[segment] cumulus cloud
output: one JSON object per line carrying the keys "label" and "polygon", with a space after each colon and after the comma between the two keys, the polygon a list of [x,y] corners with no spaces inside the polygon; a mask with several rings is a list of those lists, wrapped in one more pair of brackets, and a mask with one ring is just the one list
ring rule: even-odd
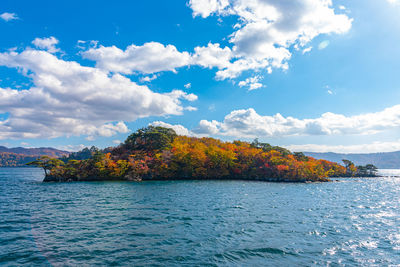
{"label": "cumulus cloud", "polygon": [[193,132],[203,134],[224,136],[252,138],[261,137],[274,137],[295,136],[318,135],[356,135],[375,134],[388,129],[400,127],[400,105],[396,105],[379,112],[373,113],[368,113],[355,116],[346,116],[329,112],[322,114],[319,118],[309,119],[301,119],[290,117],[284,117],[279,113],[272,116],[264,116],[260,115],[252,108],[233,111],[225,117],[223,122],[202,120]]}
{"label": "cumulus cloud", "polygon": [[154,74],[154,75],[149,76],[145,76],[141,78],[140,77],[140,82],[151,82],[153,80],[157,79],[158,76]]}
{"label": "cumulus cloud", "polygon": [[52,138],[61,136],[86,135],[89,140],[99,136],[111,136],[117,133],[126,133],[128,129],[124,121],[133,121],[139,118],[154,116],[181,115],[186,107],[182,105],[182,100],[193,101],[197,99],[196,95],[177,90],[167,93],[155,93],[146,86],[138,85],[126,77],[119,74],[112,74],[102,69],[83,66],[76,62],[63,60],[47,51],[28,48],[21,52],[10,51],[0,54],[0,66],[19,69],[21,73],[32,80],[33,86],[26,90],[18,90],[10,88],[0,88],[0,113],[8,113],[9,117],[0,121],[0,139],[13,138]]}
{"label": "cumulus cloud", "polygon": [[148,125],[157,126],[168,128],[169,128],[173,129],[178,135],[193,136],[194,134],[186,128],[183,126],[179,124],[175,124],[175,125],[163,122],[164,121],[155,121],[151,123]]}
{"label": "cumulus cloud", "polygon": [[241,87],[248,87],[248,91],[250,91],[258,89],[264,86],[259,82],[263,77],[256,75],[256,76],[245,79],[247,80],[241,81],[240,81],[238,85]]}
{"label": "cumulus cloud", "polygon": [[181,98],[185,99],[189,101],[194,101],[198,99],[197,95],[196,95],[192,93],[188,94],[187,93],[180,90],[173,90],[172,92],[165,94],[167,95],[177,99]]}
{"label": "cumulus cloud", "polygon": [[238,17],[238,23],[234,26],[235,31],[229,36],[229,40],[232,45],[229,61],[223,60],[223,64],[217,66],[221,69],[217,74],[218,79],[235,78],[244,71],[274,67],[275,68],[288,69],[287,61],[291,58],[291,47],[298,49],[303,47],[318,35],[335,33],[340,34],[347,32],[351,28],[352,20],[344,14],[336,14],[330,0],[293,0],[289,1],[261,0],[191,0],[189,4],[194,16],[200,16],[204,18],[212,15],[223,16],[234,15]]}
{"label": "cumulus cloud", "polygon": [[[196,46],[193,51],[179,51],[174,45],[165,45],[155,42],[146,43],[140,46],[133,44],[123,50],[114,46],[96,46],[82,52],[83,57],[97,62],[95,67],[108,71],[124,74],[132,74],[138,72],[144,74],[148,74],[166,71],[176,72],[178,68],[193,65],[209,68],[217,68],[216,79],[220,80],[236,78],[245,71],[266,69],[270,73],[274,67],[286,70],[292,54],[291,50],[298,50],[304,47],[318,35],[335,33],[340,34],[347,32],[351,28],[352,20],[345,14],[336,14],[331,1],[327,0],[294,0],[290,1],[262,0],[190,0],[188,4],[194,15],[204,18],[214,15],[220,18],[226,16],[234,16],[238,18],[232,34],[228,36],[229,46],[222,47],[217,43],[210,43],[206,46]],[[311,48],[304,48],[303,53],[309,52]]]}
{"label": "cumulus cloud", "polygon": [[7,22],[10,21],[14,20],[18,20],[20,18],[16,15],[18,14],[5,12],[1,14],[0,13],[0,18]]}
{"label": "cumulus cloud", "polygon": [[[365,144],[349,145],[330,145],[312,144],[290,145],[282,145],[291,151],[314,152],[325,152],[348,153],[372,153],[383,152],[400,151],[400,139],[392,142],[384,142],[378,141],[370,143]],[[220,130],[221,124],[215,120],[211,121],[203,120],[199,122],[199,126],[192,131],[179,124],[177,125],[167,123],[160,121],[156,121],[148,125],[165,127],[174,129],[178,135],[182,135],[200,137],[214,135],[219,135],[221,134]],[[260,136],[252,135],[246,137],[262,137]],[[237,137],[243,137],[241,136],[234,136]]]}
{"label": "cumulus cloud", "polygon": [[191,83],[188,83],[183,86],[187,89],[191,88]]}
{"label": "cumulus cloud", "polygon": [[81,53],[84,58],[96,61],[96,67],[108,71],[125,74],[131,74],[137,72],[148,74],[164,71],[169,71],[176,72],[176,68],[190,65],[191,61],[191,55],[187,52],[179,52],[175,46],[171,45],[164,45],[157,42],[150,42],[142,45],[142,46],[133,45],[128,46],[124,51],[115,46],[107,47],[102,46],[91,48],[88,50]]}
{"label": "cumulus cloud", "polygon": [[219,135],[220,129],[220,124],[219,122],[214,120],[210,121],[205,120],[201,120],[199,123],[198,127],[194,129],[194,132],[199,134],[208,135]]}
{"label": "cumulus cloud", "polygon": [[32,41],[32,45],[33,44],[38,48],[46,50],[50,53],[55,53],[60,51],[60,49],[56,48],[56,46],[59,42],[59,40],[52,36],[48,38],[36,38]]}
{"label": "cumulus cloud", "polygon": [[223,69],[228,68],[231,64],[230,60],[232,59],[233,55],[231,49],[228,47],[221,48],[219,44],[214,44],[210,43],[206,46],[200,47],[196,47],[194,50],[195,52],[193,56],[193,64],[199,65],[206,68],[211,68],[216,67],[219,69]]}
{"label": "cumulus cloud", "polygon": [[220,13],[229,5],[229,1],[227,0],[204,0],[200,1],[196,0],[190,0],[188,5],[192,8],[193,12],[193,16],[200,16],[204,18],[208,17],[210,14],[215,13]]}

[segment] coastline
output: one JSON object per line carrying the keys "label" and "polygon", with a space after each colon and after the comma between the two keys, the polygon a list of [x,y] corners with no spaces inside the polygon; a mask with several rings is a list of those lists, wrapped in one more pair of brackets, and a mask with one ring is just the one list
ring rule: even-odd
{"label": "coastline", "polygon": [[60,179],[59,177],[50,175],[45,177],[43,181],[44,183],[59,182],[63,183],[64,182],[103,182],[101,181],[107,182],[111,181],[128,182],[136,182],[159,181],[256,181],[261,182],[284,183],[307,183],[330,182],[334,181],[328,178],[318,180],[301,179],[293,180],[289,179],[271,178],[238,178],[234,177],[220,178],[208,178],[210,177],[202,178],[161,178],[127,179],[116,179],[110,178],[106,179],[95,177],[88,177],[84,179]]}

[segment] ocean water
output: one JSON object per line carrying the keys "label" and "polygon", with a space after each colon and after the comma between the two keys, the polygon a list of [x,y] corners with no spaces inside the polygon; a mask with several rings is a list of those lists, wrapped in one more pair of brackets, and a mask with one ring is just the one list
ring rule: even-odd
{"label": "ocean water", "polygon": [[378,169],[378,174],[383,176],[394,177],[400,177],[400,169],[380,169],[379,171]]}
{"label": "ocean water", "polygon": [[293,184],[237,181],[172,181],[142,182],[40,183],[44,176],[40,169],[28,168],[0,168],[0,266],[224,266],[377,266],[400,265],[400,179],[391,177],[359,179],[340,179],[341,182],[305,184]]}

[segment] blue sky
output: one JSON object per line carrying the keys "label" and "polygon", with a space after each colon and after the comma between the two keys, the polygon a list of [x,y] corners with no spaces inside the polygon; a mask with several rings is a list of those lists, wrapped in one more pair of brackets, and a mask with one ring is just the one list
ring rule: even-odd
{"label": "blue sky", "polygon": [[72,150],[91,145],[105,147],[117,144],[138,128],[151,124],[172,127],[182,134],[197,136],[211,136],[228,140],[251,140],[255,138],[298,151],[369,152],[400,150],[400,50],[398,46],[400,39],[400,2],[393,0],[338,1],[320,0],[294,1],[250,0],[114,1],[14,1],[3,0],[0,6],[0,30],[3,36],[0,40],[0,145],[33,147],[48,146]]}

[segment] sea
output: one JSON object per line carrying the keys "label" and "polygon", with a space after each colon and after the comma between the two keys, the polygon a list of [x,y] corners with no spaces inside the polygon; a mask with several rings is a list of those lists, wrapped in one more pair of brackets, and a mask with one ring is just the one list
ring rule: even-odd
{"label": "sea", "polygon": [[37,168],[0,168],[0,266],[400,266],[400,177],[400,170],[379,170],[387,177],[373,178],[349,178],[327,183],[277,183],[246,181],[174,181],[42,183],[43,171]]}

